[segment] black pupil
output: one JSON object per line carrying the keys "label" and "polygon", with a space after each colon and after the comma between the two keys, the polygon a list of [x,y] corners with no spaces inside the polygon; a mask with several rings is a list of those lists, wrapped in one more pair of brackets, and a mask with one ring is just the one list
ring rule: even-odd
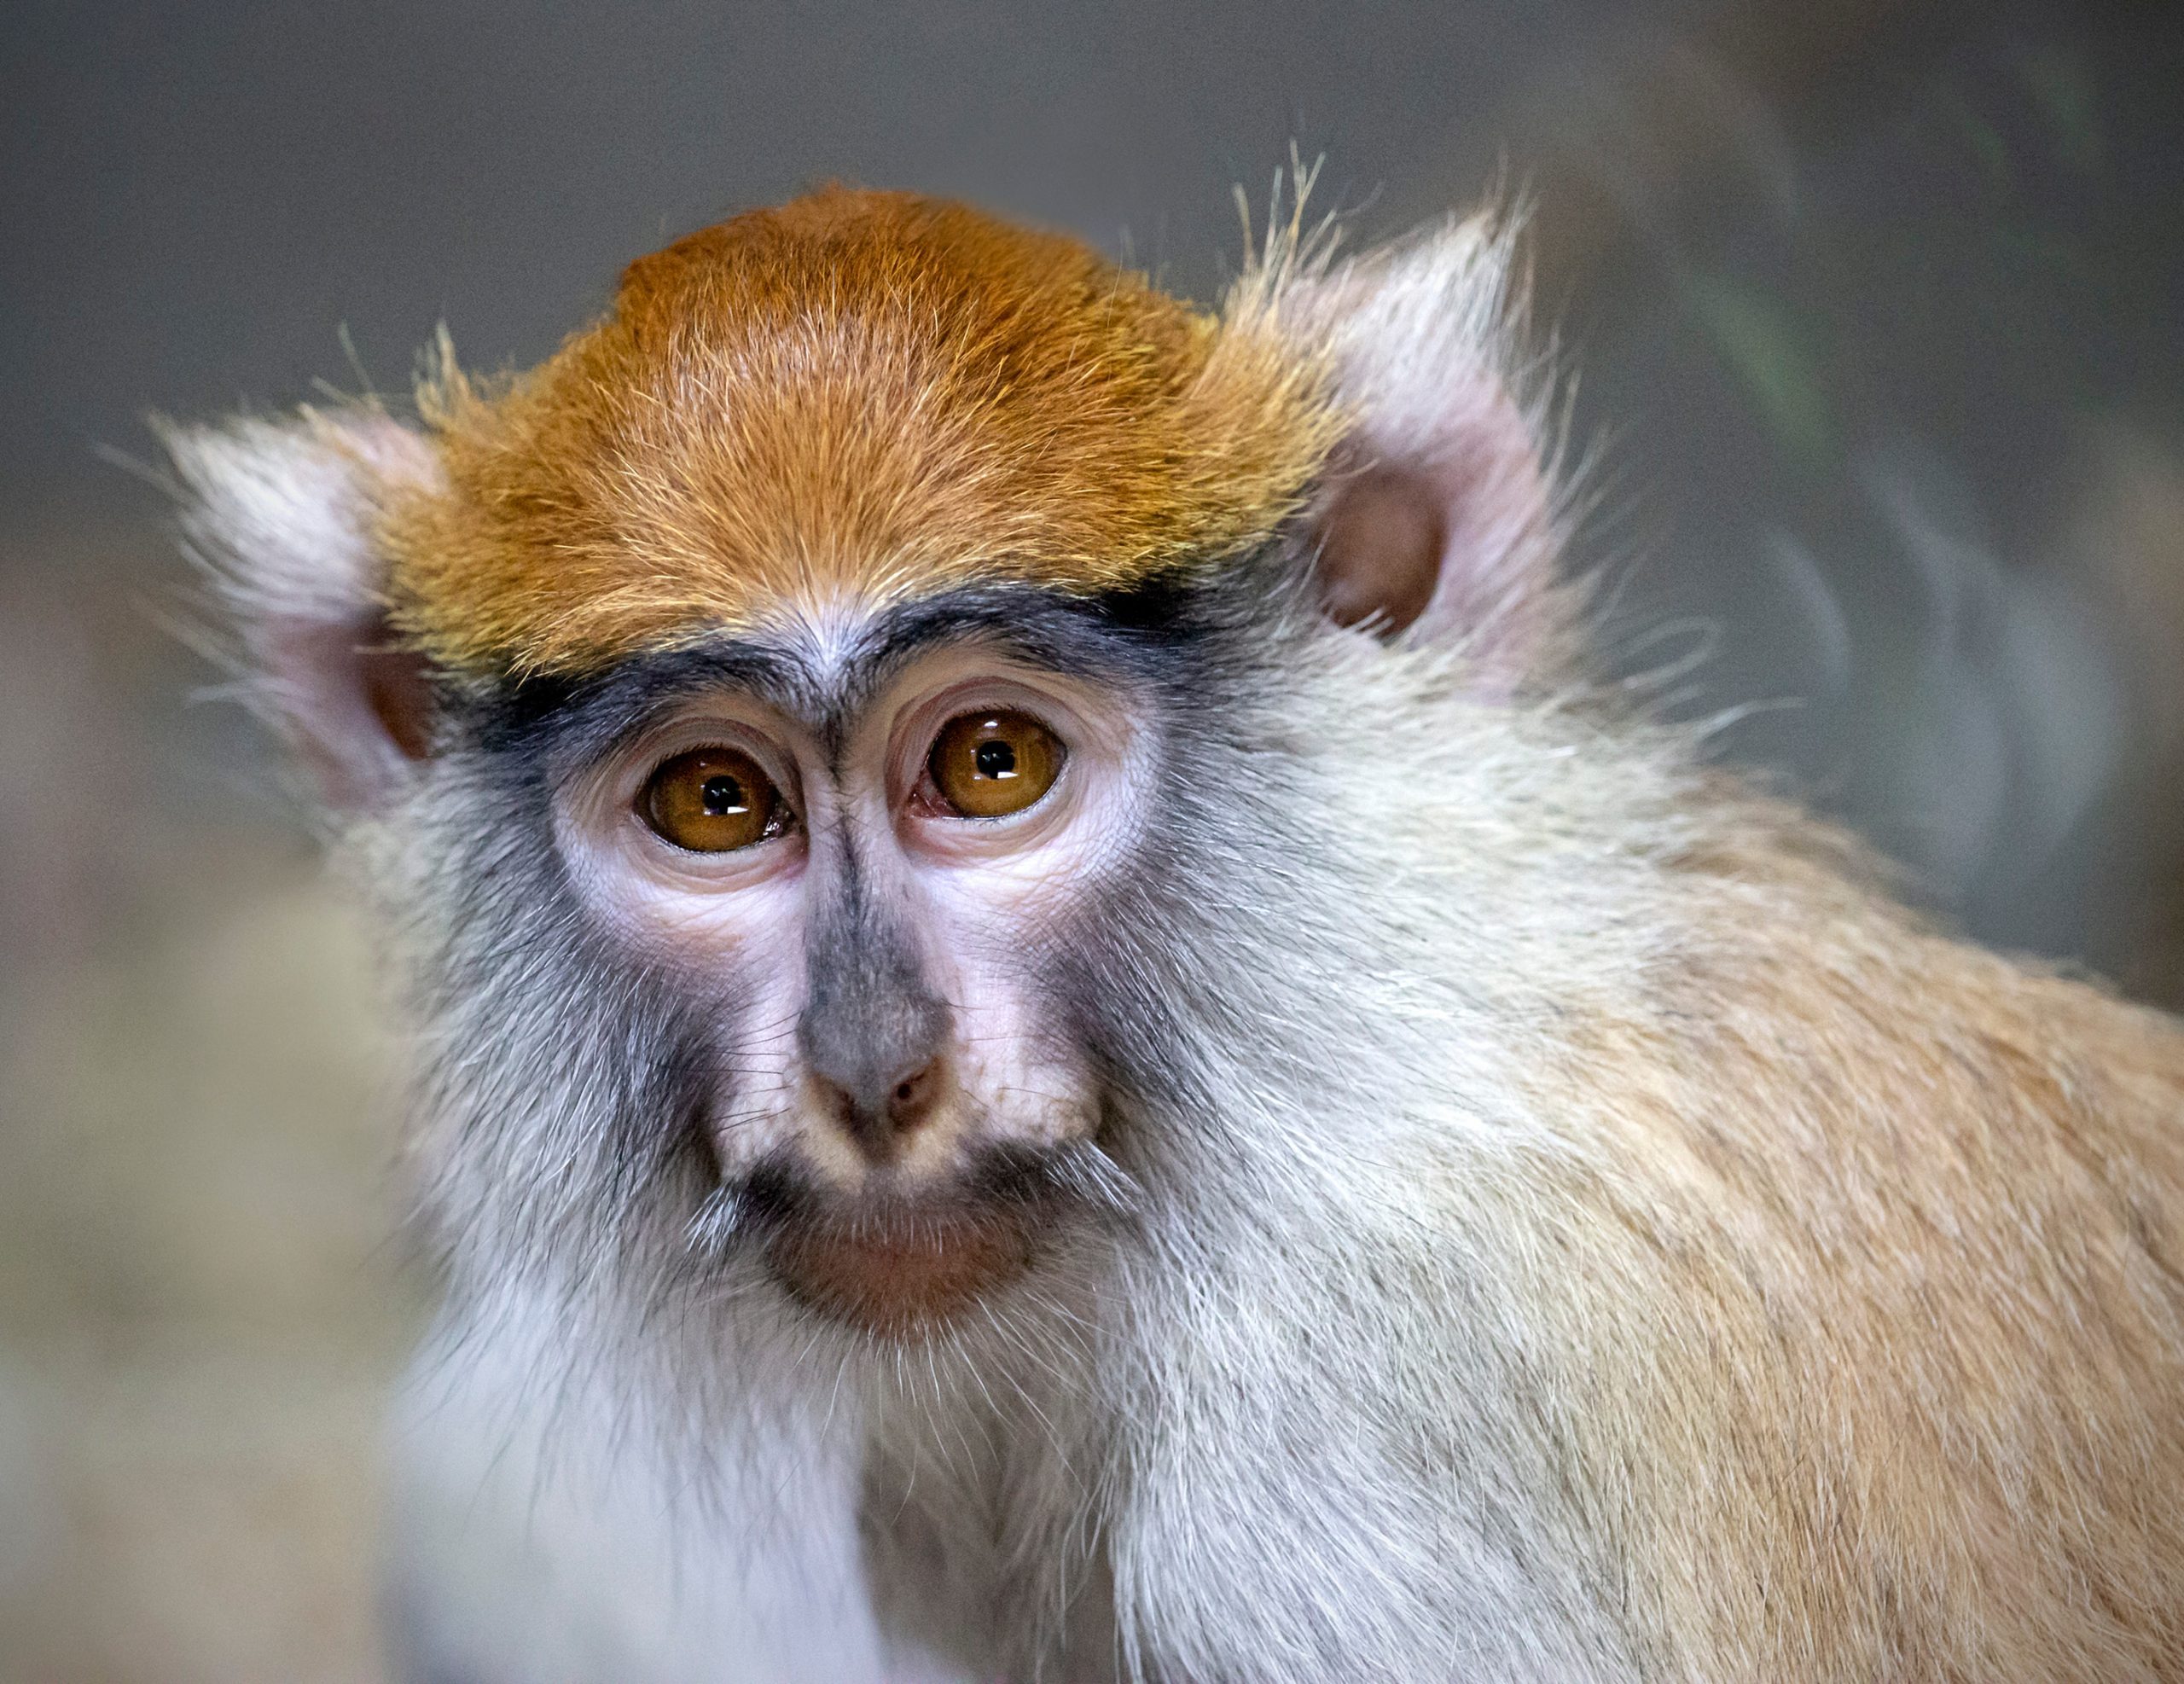
{"label": "black pupil", "polygon": [[705,779],[700,787],[701,802],[707,816],[721,816],[744,811],[747,807],[743,788],[739,780],[728,774],[716,774]]}
{"label": "black pupil", "polygon": [[1001,779],[1015,775],[1017,757],[1013,746],[1004,740],[990,740],[979,744],[974,752],[974,762],[979,775],[990,779]]}

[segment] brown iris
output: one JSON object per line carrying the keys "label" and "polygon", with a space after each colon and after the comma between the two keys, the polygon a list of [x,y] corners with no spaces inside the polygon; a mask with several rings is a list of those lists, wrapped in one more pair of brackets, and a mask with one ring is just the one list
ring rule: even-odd
{"label": "brown iris", "polygon": [[651,775],[637,802],[639,812],[655,833],[677,847],[697,852],[714,853],[739,851],[778,833],[783,827],[783,805],[775,786],[751,756],[726,746],[710,746],[686,752],[663,763]]}
{"label": "brown iris", "polygon": [[959,816],[979,818],[1002,817],[1029,808],[1053,787],[1065,755],[1060,741],[1040,722],[1020,711],[999,710],[961,715],[944,726],[934,743],[927,763],[933,786],[943,803]]}

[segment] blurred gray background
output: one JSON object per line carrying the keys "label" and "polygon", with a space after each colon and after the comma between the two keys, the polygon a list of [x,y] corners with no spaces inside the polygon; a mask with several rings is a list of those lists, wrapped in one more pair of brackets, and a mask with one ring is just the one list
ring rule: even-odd
{"label": "blurred gray background", "polygon": [[366,955],[258,735],[171,630],[188,580],[164,543],[144,411],[192,416],[307,400],[317,381],[402,392],[417,347],[444,321],[472,367],[528,363],[605,303],[619,264],[678,232],[831,177],[953,193],[1082,234],[1199,298],[1213,296],[1241,250],[1231,186],[1262,204],[1291,146],[1327,160],[1317,198],[1363,241],[1499,189],[1530,192],[1539,311],[1580,380],[1574,415],[1593,499],[1581,559],[1608,573],[1612,659],[1678,713],[1718,722],[1721,751],[1861,826],[1907,865],[1919,896],[1984,939],[2094,965],[2146,998],[2184,1001],[2184,9],[2171,4],[1490,0],[1396,6],[673,5],[10,3],[0,15],[0,1678],[12,1682],[369,1680],[378,1402],[429,1290],[397,1246],[384,1031]]}

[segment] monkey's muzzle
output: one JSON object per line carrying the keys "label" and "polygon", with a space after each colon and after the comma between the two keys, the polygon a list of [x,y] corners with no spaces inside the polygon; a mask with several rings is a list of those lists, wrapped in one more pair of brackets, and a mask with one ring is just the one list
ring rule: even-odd
{"label": "monkey's muzzle", "polygon": [[876,1337],[909,1338],[960,1319],[988,1297],[1023,1276],[1036,1262],[1042,1240],[1063,1218],[1065,1198],[1028,1166],[1011,1165],[1002,1174],[988,1173],[961,1188],[915,1194],[838,1199],[812,1188],[775,1165],[760,1170],[746,1187],[745,1208],[760,1234],[766,1268],[793,1298],[813,1310]]}

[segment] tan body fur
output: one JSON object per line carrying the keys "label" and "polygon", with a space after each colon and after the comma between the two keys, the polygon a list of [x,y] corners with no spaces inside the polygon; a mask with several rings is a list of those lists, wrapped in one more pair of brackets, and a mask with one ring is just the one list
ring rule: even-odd
{"label": "tan body fur", "polygon": [[[2184,1667],[2184,1288],[2176,1214],[2184,1201],[2184,1031],[2080,984],[2035,975],[1920,930],[1828,875],[1763,857],[1698,890],[1699,947],[1630,1019],[1594,1025],[1542,1101],[1596,1129],[1610,1165],[1569,1188],[1568,1246],[1537,1281],[1550,1299],[1568,1269],[1591,1286],[1571,1431],[1590,1447],[1604,1524],[1626,1528],[1632,1559],[1647,1563],[1664,1649],[1704,1679],[2176,1679]],[[1772,950],[1756,952],[1745,926],[1758,899]]]}

